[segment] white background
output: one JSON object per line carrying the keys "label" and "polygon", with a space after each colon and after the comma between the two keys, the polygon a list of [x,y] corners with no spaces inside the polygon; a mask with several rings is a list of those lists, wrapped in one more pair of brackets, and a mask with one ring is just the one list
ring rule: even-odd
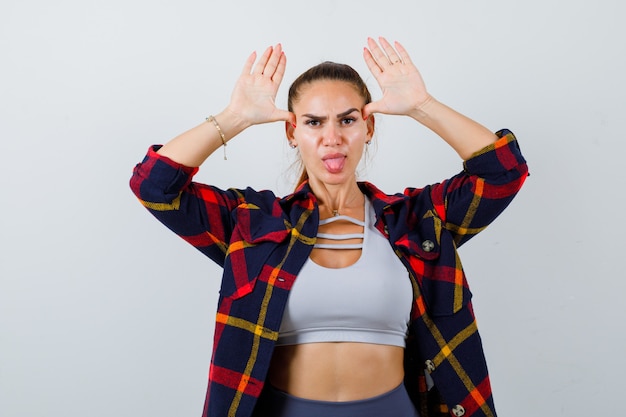
{"label": "white background", "polygon": [[[282,41],[289,63],[278,103],[284,107],[287,86],[300,72],[326,59],[352,64],[367,80],[376,98],[380,92],[360,57],[368,35],[403,41],[435,97],[495,130],[506,127],[516,132],[532,173],[525,187],[509,209],[486,231],[461,249],[486,350],[499,414],[507,417],[619,415],[626,369],[624,239],[624,138],[619,122],[626,115],[624,7],[620,1],[493,0],[403,1],[280,1],[2,0],[0,6],[0,394],[1,417],[60,416],[200,416],[204,400],[220,269],[158,223],[139,205],[127,186],[131,170],[152,143],[162,143],[223,108],[248,53]],[[437,181],[456,173],[462,165],[455,153],[420,125],[398,117],[378,117],[377,148],[363,176],[388,192]],[[290,154],[280,122],[250,129],[228,145],[229,161],[223,161],[221,150],[206,162],[196,180],[222,186],[270,188],[284,194],[291,189]]]}

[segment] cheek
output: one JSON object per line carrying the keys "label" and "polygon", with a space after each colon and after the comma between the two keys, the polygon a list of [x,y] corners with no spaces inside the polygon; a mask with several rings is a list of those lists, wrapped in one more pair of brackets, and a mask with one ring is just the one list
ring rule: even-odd
{"label": "cheek", "polygon": [[304,160],[306,160],[312,156],[316,154],[317,148],[315,145],[316,141],[312,138],[305,135],[296,135],[295,138],[300,156]]}
{"label": "cheek", "polygon": [[358,128],[351,130],[347,135],[352,141],[357,142],[364,142],[368,140],[369,140],[367,125],[364,122],[363,125],[358,127]]}
{"label": "cheek", "polygon": [[294,133],[294,138],[300,148],[314,148],[319,141],[319,135],[310,129],[303,127],[299,131],[297,127]]}

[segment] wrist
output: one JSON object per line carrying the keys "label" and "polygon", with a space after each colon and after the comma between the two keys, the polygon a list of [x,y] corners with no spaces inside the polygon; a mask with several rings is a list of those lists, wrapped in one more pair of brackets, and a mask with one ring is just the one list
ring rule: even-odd
{"label": "wrist", "polygon": [[213,116],[219,124],[224,135],[225,141],[227,142],[241,132],[252,125],[248,122],[247,122],[236,113],[227,107],[219,113]]}
{"label": "wrist", "polygon": [[432,96],[429,93],[426,98],[419,103],[409,114],[409,116],[420,122],[430,117],[433,113],[434,109],[438,103],[436,99]]}

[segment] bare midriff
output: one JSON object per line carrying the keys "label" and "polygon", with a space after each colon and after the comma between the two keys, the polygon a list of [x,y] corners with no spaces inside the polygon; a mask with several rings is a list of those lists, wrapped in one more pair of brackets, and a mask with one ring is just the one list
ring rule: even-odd
{"label": "bare midriff", "polygon": [[369,398],[389,392],[401,384],[404,376],[403,362],[404,352],[402,347],[376,344],[345,342],[325,342],[283,346],[279,346],[275,350],[269,372],[269,382],[278,389],[297,397],[321,401],[351,401]]}

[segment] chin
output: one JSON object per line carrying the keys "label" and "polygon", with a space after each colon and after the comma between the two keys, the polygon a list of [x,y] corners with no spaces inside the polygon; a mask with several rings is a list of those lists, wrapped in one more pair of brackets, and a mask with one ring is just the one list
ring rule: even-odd
{"label": "chin", "polygon": [[345,173],[338,173],[334,174],[328,174],[323,177],[322,181],[329,185],[339,185],[344,184],[350,182],[356,182],[355,175],[349,175]]}

